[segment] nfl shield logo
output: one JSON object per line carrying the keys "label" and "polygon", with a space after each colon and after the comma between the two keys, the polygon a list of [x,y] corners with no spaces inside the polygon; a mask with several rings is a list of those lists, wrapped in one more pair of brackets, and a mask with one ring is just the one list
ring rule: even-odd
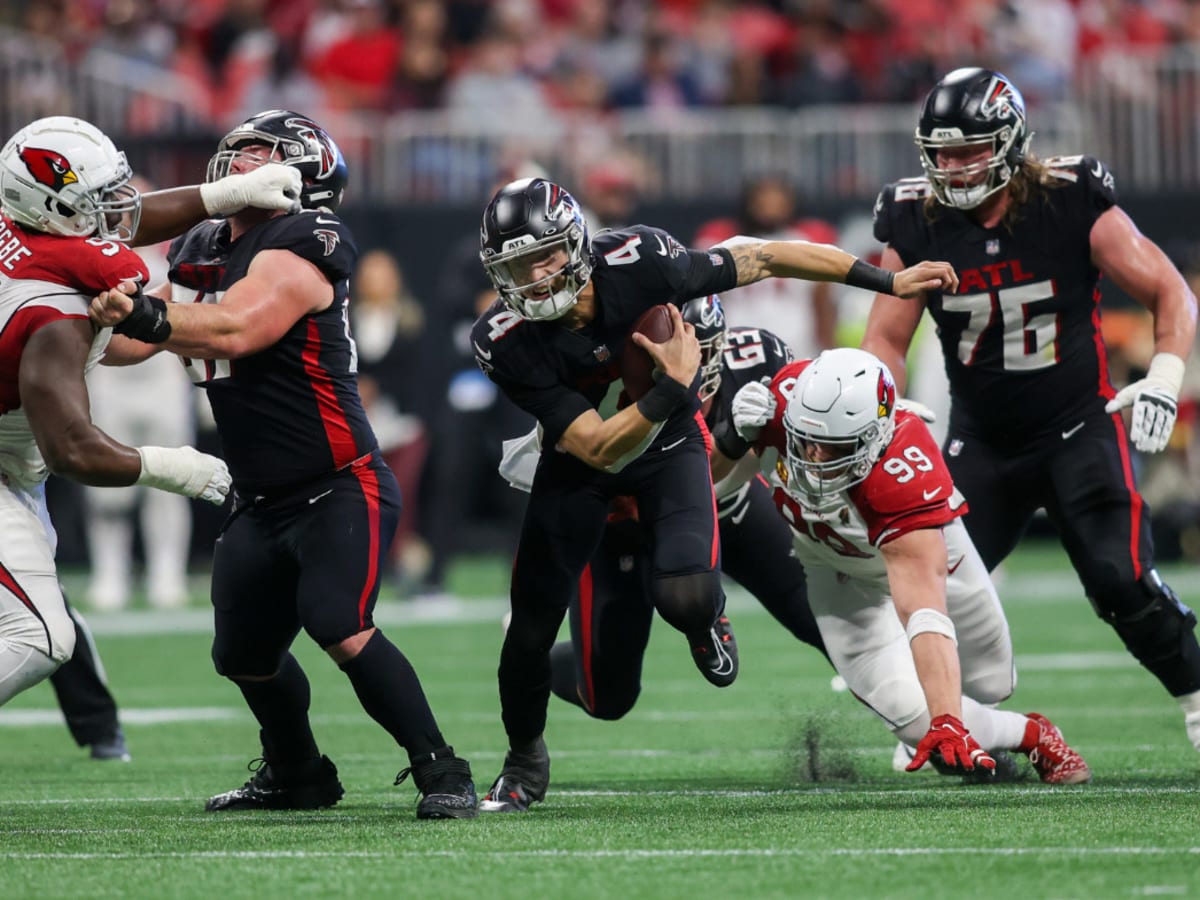
{"label": "nfl shield logo", "polygon": [[1000,241],[997,239],[987,239],[985,246],[985,252],[991,256],[997,256],[1000,252]]}
{"label": "nfl shield logo", "polygon": [[610,358],[611,354],[606,345],[601,345],[593,350],[594,356],[597,361],[602,363],[607,361]]}
{"label": "nfl shield logo", "polygon": [[958,439],[953,439],[950,443],[948,449],[948,455],[952,457],[958,457],[963,448],[963,442]]}

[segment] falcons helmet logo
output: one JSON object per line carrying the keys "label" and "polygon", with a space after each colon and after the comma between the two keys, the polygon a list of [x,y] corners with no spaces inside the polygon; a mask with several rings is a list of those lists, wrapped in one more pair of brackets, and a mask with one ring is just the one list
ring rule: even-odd
{"label": "falcons helmet logo", "polygon": [[32,147],[25,147],[20,152],[19,156],[34,179],[57,193],[67,185],[79,182],[78,178],[69,161],[56,151]]}
{"label": "falcons helmet logo", "polygon": [[289,118],[283,123],[287,127],[295,129],[298,137],[319,149],[320,161],[317,179],[322,180],[329,176],[334,170],[337,160],[337,153],[326,133],[313,121],[303,118]]}

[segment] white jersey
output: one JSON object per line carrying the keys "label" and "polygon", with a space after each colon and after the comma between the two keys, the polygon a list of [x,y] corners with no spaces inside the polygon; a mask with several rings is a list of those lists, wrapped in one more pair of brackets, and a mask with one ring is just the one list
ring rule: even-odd
{"label": "white jersey", "polygon": [[[17,485],[28,488],[41,483],[48,474],[21,403],[19,375],[26,344],[39,328],[62,319],[87,319],[88,304],[94,295],[127,280],[144,283],[147,276],[145,264],[132,250],[120,243],[104,239],[64,237],[26,230],[0,217],[0,473]],[[110,328],[95,333],[87,362],[88,369],[100,360],[111,336]]]}
{"label": "white jersey", "polygon": [[[63,286],[48,282],[6,278],[0,275],[0,353],[19,361],[26,340],[42,325],[56,319],[87,319],[87,308],[91,298]],[[14,371],[0,377],[0,472],[22,487],[33,487],[46,479],[47,471],[24,410],[20,406],[19,384]],[[111,329],[102,329],[94,336],[86,367],[92,368],[103,355],[111,335]]]}

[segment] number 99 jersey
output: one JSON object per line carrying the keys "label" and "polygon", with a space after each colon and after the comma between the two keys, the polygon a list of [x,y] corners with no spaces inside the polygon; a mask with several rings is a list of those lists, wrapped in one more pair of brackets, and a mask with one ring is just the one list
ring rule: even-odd
{"label": "number 99 jersey", "polygon": [[[947,527],[968,511],[967,503],[956,488],[931,433],[918,416],[902,410],[896,412],[894,437],[865,480],[841,492],[840,503],[822,502],[820,510],[809,506],[804,489],[792,483],[788,468],[784,463],[787,441],[782,418],[797,377],[812,361],[806,360],[789,364],[778,372],[769,386],[776,401],[775,417],[766,425],[755,447],[777,508],[792,529],[796,554],[806,568],[823,567],[872,583],[888,592],[887,572],[879,547],[915,529]],[[963,528],[947,529],[948,565],[953,570],[956,560],[974,552]]]}
{"label": "number 99 jersey", "polygon": [[927,307],[937,325],[954,403],[955,426],[989,437],[1014,436],[1023,439],[1040,432],[1051,432],[1099,411],[1113,394],[1099,330],[1099,272],[1090,260],[1090,232],[1097,218],[1116,204],[1113,176],[1091,156],[1056,157],[1044,161],[1048,183],[1037,186],[1012,227],[983,228],[962,211],[938,205],[926,211],[931,188],[926,178],[906,179],[885,187],[875,206],[874,237],[895,249],[906,267],[931,258],[952,263],[961,280],[958,294],[931,293]]}

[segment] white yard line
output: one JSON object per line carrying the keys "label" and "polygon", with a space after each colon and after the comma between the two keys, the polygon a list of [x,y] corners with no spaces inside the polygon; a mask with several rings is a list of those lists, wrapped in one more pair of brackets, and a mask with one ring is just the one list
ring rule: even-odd
{"label": "white yard line", "polygon": [[325,851],[288,850],[146,852],[0,852],[0,859],[15,860],[224,859],[279,859],[358,858],[398,859],[447,858],[510,860],[514,858],[617,859],[632,860],[674,858],[802,857],[806,858],[847,857],[851,858],[987,856],[1010,857],[1022,856],[1041,857],[1200,856],[1200,847],[1061,847],[961,847],[867,848],[736,848],[698,849],[534,850],[465,848],[461,850],[401,851],[363,851],[347,850]]}

